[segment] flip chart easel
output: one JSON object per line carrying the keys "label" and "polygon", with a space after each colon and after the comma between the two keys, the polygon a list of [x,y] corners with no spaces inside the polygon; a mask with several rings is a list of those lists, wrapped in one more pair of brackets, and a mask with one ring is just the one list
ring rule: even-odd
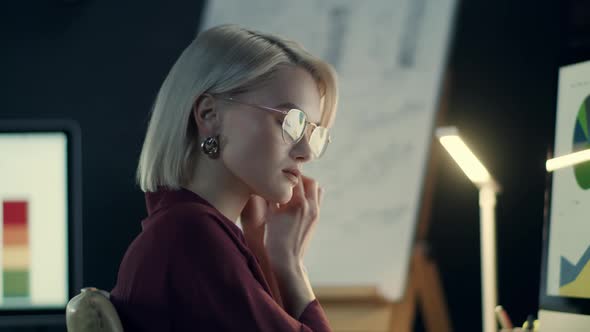
{"label": "flip chart easel", "polygon": [[[436,263],[428,253],[427,236],[430,219],[435,177],[436,163],[439,158],[439,149],[432,148],[428,166],[419,221],[417,226],[415,242],[413,247],[408,280],[403,298],[397,302],[391,302],[380,296],[376,287],[323,287],[315,289],[316,295],[326,312],[334,332],[350,332],[354,331],[373,332],[412,332],[417,311],[420,310],[426,330],[430,332],[448,332],[452,331],[450,319],[439,272]],[[439,110],[436,123],[440,123],[447,111],[450,86],[450,71],[446,72],[439,106]]]}

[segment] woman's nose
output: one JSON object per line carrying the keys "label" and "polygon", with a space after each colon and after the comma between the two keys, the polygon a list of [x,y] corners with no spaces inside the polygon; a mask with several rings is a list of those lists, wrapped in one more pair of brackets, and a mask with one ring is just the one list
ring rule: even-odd
{"label": "woman's nose", "polygon": [[306,133],[297,144],[294,145],[291,151],[292,155],[293,155],[294,159],[305,162],[309,161],[313,159],[313,154],[309,142],[310,135],[306,130]]}

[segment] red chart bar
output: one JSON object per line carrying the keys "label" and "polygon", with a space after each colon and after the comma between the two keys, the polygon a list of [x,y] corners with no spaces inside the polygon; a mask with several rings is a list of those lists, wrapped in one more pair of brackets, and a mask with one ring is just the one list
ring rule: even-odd
{"label": "red chart bar", "polygon": [[28,215],[27,211],[28,205],[28,201],[4,201],[3,204],[3,225],[27,225]]}

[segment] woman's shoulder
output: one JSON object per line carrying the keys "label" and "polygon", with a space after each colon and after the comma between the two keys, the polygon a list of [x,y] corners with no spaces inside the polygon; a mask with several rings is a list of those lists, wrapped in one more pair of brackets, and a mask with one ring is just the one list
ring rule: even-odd
{"label": "woman's shoulder", "polygon": [[215,219],[215,215],[208,206],[197,202],[180,202],[182,203],[177,203],[159,211],[153,215],[154,220],[158,220],[165,219],[173,222],[176,221],[180,222],[185,221],[199,219]]}
{"label": "woman's shoulder", "polygon": [[198,203],[190,203],[179,203],[169,207],[149,216],[142,222],[145,230],[152,228],[156,231],[164,231],[164,229],[172,230],[178,228],[189,228],[198,229],[204,231],[218,227],[218,218],[208,207]]}
{"label": "woman's shoulder", "polygon": [[231,243],[241,248],[245,243],[242,233],[238,226],[228,220],[211,207],[199,203],[187,202],[175,204],[147,218],[144,222],[145,224],[144,231],[151,231],[157,233],[168,233],[173,241],[180,243],[185,239],[191,244],[197,245],[206,243],[209,245],[217,243],[223,245]]}

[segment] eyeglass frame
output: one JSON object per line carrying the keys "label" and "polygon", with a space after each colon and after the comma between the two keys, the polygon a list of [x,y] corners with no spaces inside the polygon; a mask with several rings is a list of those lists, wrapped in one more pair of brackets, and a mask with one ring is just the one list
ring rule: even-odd
{"label": "eyeglass frame", "polygon": [[[259,109],[268,111],[277,112],[282,114],[286,116],[290,110],[288,111],[278,109],[266,106],[255,104],[250,103],[234,99],[231,97],[220,97],[216,96],[215,98],[226,101],[232,102]],[[298,140],[293,142],[292,144],[298,144],[305,135],[306,130],[308,124],[313,126],[310,137],[312,136],[316,128],[325,128],[328,132],[328,136],[326,146],[320,157],[323,156],[328,144],[330,144],[332,141],[329,128],[318,125],[312,122],[308,121],[306,113],[302,110],[296,108],[292,108],[304,113],[306,118],[305,120],[306,124],[303,130],[303,134]]]}

